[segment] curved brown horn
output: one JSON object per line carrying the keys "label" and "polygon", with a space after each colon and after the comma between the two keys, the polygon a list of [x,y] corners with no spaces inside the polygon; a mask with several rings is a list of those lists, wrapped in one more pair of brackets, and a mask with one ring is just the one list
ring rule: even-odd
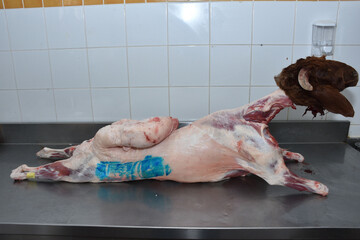
{"label": "curved brown horn", "polygon": [[339,90],[329,85],[319,85],[312,93],[312,94],[321,104],[324,108],[331,112],[341,114],[346,117],[353,117],[354,115],[354,110],[351,104],[339,91]]}
{"label": "curved brown horn", "polygon": [[309,83],[309,80],[307,74],[307,70],[303,68],[299,71],[298,76],[298,81],[300,85],[304,90],[311,91],[313,90],[313,86]]}

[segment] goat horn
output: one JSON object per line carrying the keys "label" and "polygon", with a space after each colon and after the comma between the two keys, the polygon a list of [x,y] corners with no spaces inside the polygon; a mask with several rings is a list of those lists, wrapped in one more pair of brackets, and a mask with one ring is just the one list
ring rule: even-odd
{"label": "goat horn", "polygon": [[307,71],[305,69],[301,69],[299,72],[298,77],[298,81],[301,87],[306,90],[308,91],[312,91],[313,90],[313,86],[309,83],[309,80],[307,75]]}

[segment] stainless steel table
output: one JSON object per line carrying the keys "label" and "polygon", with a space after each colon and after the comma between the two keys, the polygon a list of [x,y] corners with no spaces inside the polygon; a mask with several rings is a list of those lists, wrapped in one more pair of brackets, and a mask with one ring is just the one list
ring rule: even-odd
{"label": "stainless steel table", "polygon": [[[1,125],[2,142],[0,149],[0,239],[87,239],[110,238],[137,239],[239,239],[338,238],[347,239],[360,237],[360,153],[344,142],[347,133],[341,132],[349,126],[347,122],[299,123],[279,123],[271,125],[272,133],[279,139],[290,139],[292,142],[283,142],[280,146],[304,154],[305,164],[292,162],[287,164],[291,170],[301,176],[319,181],[327,185],[330,191],[328,197],[324,197],[279,186],[270,186],[263,180],[255,176],[241,177],[216,183],[183,184],[174,182],[162,182],[150,180],[125,183],[77,184],[61,182],[13,182],[9,177],[11,170],[23,163],[33,166],[44,164],[49,161],[35,158],[35,153],[47,144],[57,147],[69,146],[63,140],[71,142],[70,132],[78,138],[91,136],[101,125],[14,125]],[[325,138],[320,133],[330,126],[335,133]],[[40,128],[53,138],[47,142],[45,133],[34,135]],[[284,136],[287,131],[294,131],[299,130],[297,136]],[[84,136],[79,136],[73,129],[77,129]],[[299,140],[306,137],[310,141]]]}

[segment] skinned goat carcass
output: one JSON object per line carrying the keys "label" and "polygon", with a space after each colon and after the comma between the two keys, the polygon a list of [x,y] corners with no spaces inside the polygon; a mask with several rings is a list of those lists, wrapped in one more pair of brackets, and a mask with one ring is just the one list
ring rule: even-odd
{"label": "skinned goat carcass", "polygon": [[[290,152],[281,148],[270,133],[267,124],[285,107],[295,107],[292,100],[283,90],[279,89],[273,93],[243,107],[215,112],[184,127],[178,129],[178,120],[170,117],[156,117],[140,121],[124,119],[102,128],[97,132],[94,138],[83,142],[79,145],[63,149],[55,149],[45,148],[36,154],[43,158],[65,158],[63,160],[37,167],[30,167],[22,165],[12,171],[10,177],[16,180],[46,180],[76,182],[118,182],[147,179],[168,180],[187,183],[196,182],[215,182],[234,177],[254,174],[262,178],[271,185],[282,185],[302,191],[308,191],[324,196],[328,195],[328,189],[324,184],[297,176],[286,167],[284,160],[295,160],[301,163],[304,159],[301,154]],[[285,78],[284,70],[277,78]],[[304,79],[300,76],[299,83]]]}
{"label": "skinned goat carcass", "polygon": [[283,185],[300,190],[304,190],[320,194],[325,196],[328,192],[327,187],[318,182],[301,178],[290,172],[284,163],[284,159],[293,159],[300,162],[304,159],[300,154],[290,152],[280,148],[269,132],[267,124],[282,109],[293,105],[291,101],[282,90],[278,90],[273,93],[255,102],[240,108],[216,112],[197,121],[187,126],[177,129],[178,120],[170,117],[156,117],[142,121],[128,120],[123,120],[104,127],[98,131],[93,139],[86,141],[79,145],[61,150],[56,150],[45,148],[39,152],[38,156],[45,158],[70,158],[38,167],[30,167],[23,165],[12,171],[11,177],[16,180],[22,180],[26,179],[77,182],[118,182],[144,179],[171,180],[179,182],[214,182],[237,176],[244,176],[250,173],[256,174],[272,185]]}

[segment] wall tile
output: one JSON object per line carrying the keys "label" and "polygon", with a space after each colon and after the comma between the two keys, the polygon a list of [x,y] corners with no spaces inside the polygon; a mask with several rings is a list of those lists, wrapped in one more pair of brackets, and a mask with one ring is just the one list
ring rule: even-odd
{"label": "wall tile", "polygon": [[88,49],[88,53],[90,74],[91,86],[94,87],[128,87],[127,61],[125,48],[95,48],[93,49]]}
{"label": "wall tile", "polygon": [[42,7],[43,5],[42,0],[23,0],[24,6],[26,8]]}
{"label": "wall tile", "polygon": [[252,2],[210,2],[211,10],[211,43],[216,44],[251,44],[252,12]]}
{"label": "wall tile", "polygon": [[336,22],[337,13],[338,7],[338,2],[305,2],[299,1],[297,4],[296,16],[295,27],[295,35],[294,44],[312,44],[312,24],[318,21],[327,20]]}
{"label": "wall tile", "polygon": [[132,47],[128,49],[129,78],[130,82],[130,86],[168,86],[168,76],[167,55],[167,51],[166,47]]}
{"label": "wall tile", "polygon": [[55,7],[62,6],[62,0],[43,0],[44,6],[45,7]]}
{"label": "wall tile", "polygon": [[4,4],[6,9],[17,8],[23,8],[23,4],[22,0],[4,0]]}
{"label": "wall tile", "polygon": [[174,44],[178,45],[185,44],[209,44],[209,3],[168,3],[168,18],[169,44],[173,45]]}
{"label": "wall tile", "polygon": [[9,44],[9,38],[7,30],[7,23],[6,19],[5,12],[4,10],[0,10],[0,50],[8,50],[10,49]]}
{"label": "wall tile", "polygon": [[175,47],[169,47],[169,68],[170,76],[169,74],[170,82],[171,86],[209,86],[209,46],[177,46]]}
{"label": "wall tile", "polygon": [[207,0],[168,0],[168,2],[207,2]]}
{"label": "wall tile", "polygon": [[327,113],[327,115],[326,119],[329,120],[346,120],[351,121],[352,124],[360,124],[360,87],[358,86],[356,87],[350,87],[341,92],[341,94],[345,96],[349,101],[352,105],[354,109],[355,113],[354,117],[353,118],[349,117],[345,117],[339,114],[329,113],[331,112]]}
{"label": "wall tile", "polygon": [[104,4],[115,4],[124,3],[124,0],[104,0]]}
{"label": "wall tile", "polygon": [[89,81],[87,59],[86,49],[70,49],[68,50],[50,50],[50,56],[52,73],[54,88],[89,88]]}
{"label": "wall tile", "polygon": [[295,6],[295,2],[280,2],[254,1],[254,16],[253,39],[253,43],[258,44],[291,44],[293,39],[294,21]]}
{"label": "wall tile", "polygon": [[349,137],[354,138],[360,138],[360,125],[355,125],[351,124],[350,126],[349,133]]}
{"label": "wall tile", "polygon": [[279,74],[282,70],[284,68],[291,64],[291,46],[253,46],[252,57],[252,76],[251,85],[276,85],[274,78],[275,75]]}
{"label": "wall tile", "polygon": [[19,96],[22,112],[23,122],[56,122],[56,117],[53,90],[48,89],[46,90],[19,90]]}
{"label": "wall tile", "polygon": [[12,61],[11,53],[9,52],[0,52],[0,89],[16,89],[16,85],[14,75],[14,71]]}
{"label": "wall tile", "polygon": [[145,3],[145,0],[126,0],[126,3]]}
{"label": "wall tile", "polygon": [[210,76],[210,84],[219,86],[220,85],[249,85],[250,81],[250,46],[211,46],[210,59],[211,59]]}
{"label": "wall tile", "polygon": [[99,5],[95,6],[85,6],[86,29],[87,43],[88,47],[94,47],[117,46],[125,46],[125,14],[123,5]]}
{"label": "wall tile", "polygon": [[17,87],[20,89],[37,89],[52,88],[48,50],[41,50],[39,51],[25,51],[13,52],[14,64]]}
{"label": "wall tile", "polygon": [[360,33],[357,29],[356,31],[357,25],[355,24],[360,22],[360,17],[359,13],[360,9],[360,1],[346,1],[348,2],[341,1],[339,7],[339,12],[337,28],[336,37],[336,44],[360,44]]}
{"label": "wall tile", "polygon": [[82,5],[82,0],[63,0],[63,5],[66,6],[78,6]]}
{"label": "wall tile", "polygon": [[138,120],[145,119],[150,117],[159,116],[169,116],[168,88],[131,88],[131,108],[132,118]]}
{"label": "wall tile", "polygon": [[86,46],[85,36],[83,7],[76,6],[74,7],[63,7],[45,8],[45,12],[47,27],[49,46],[49,48],[81,48]]}
{"label": "wall tile", "polygon": [[211,87],[210,90],[210,111],[211,113],[216,111],[234,108],[240,107],[249,103],[249,87]]}
{"label": "wall tile", "polygon": [[58,122],[91,122],[93,121],[91,101],[90,93],[90,89],[56,89],[54,90]]}
{"label": "wall tile", "polygon": [[[275,91],[279,88],[277,87],[251,87],[250,92],[250,102],[253,102]],[[287,118],[288,108],[284,109],[280,112],[278,114],[274,119],[275,120],[287,120]]]}
{"label": "wall tile", "polygon": [[126,5],[126,14],[127,36],[128,45],[132,46],[147,45],[165,45],[167,41],[167,28],[166,3],[154,3],[150,4],[132,4]]}
{"label": "wall tile", "polygon": [[18,50],[41,49],[47,49],[47,43],[45,29],[45,20],[42,8],[32,8],[30,9],[16,9],[6,10],[10,40],[10,43],[12,50]]}
{"label": "wall tile", "polygon": [[128,88],[106,88],[102,89],[101,88],[97,89],[92,89],[92,101],[93,107],[94,121],[99,122],[113,122],[125,118],[130,118],[129,99],[129,93]]}
{"label": "wall tile", "polygon": [[102,5],[103,4],[103,0],[84,0],[84,5]]}
{"label": "wall tile", "polygon": [[0,122],[3,123],[9,123],[20,122],[21,120],[21,115],[19,105],[18,96],[16,90],[0,90],[0,113],[1,111],[0,118]]}
{"label": "wall tile", "polygon": [[209,89],[206,87],[170,87],[170,110],[171,116],[183,121],[187,121],[200,119],[200,118],[209,114]]}
{"label": "wall tile", "polygon": [[334,53],[334,60],[336,60],[344,62],[349,65],[353,67],[360,73],[360,46],[335,46]]}

